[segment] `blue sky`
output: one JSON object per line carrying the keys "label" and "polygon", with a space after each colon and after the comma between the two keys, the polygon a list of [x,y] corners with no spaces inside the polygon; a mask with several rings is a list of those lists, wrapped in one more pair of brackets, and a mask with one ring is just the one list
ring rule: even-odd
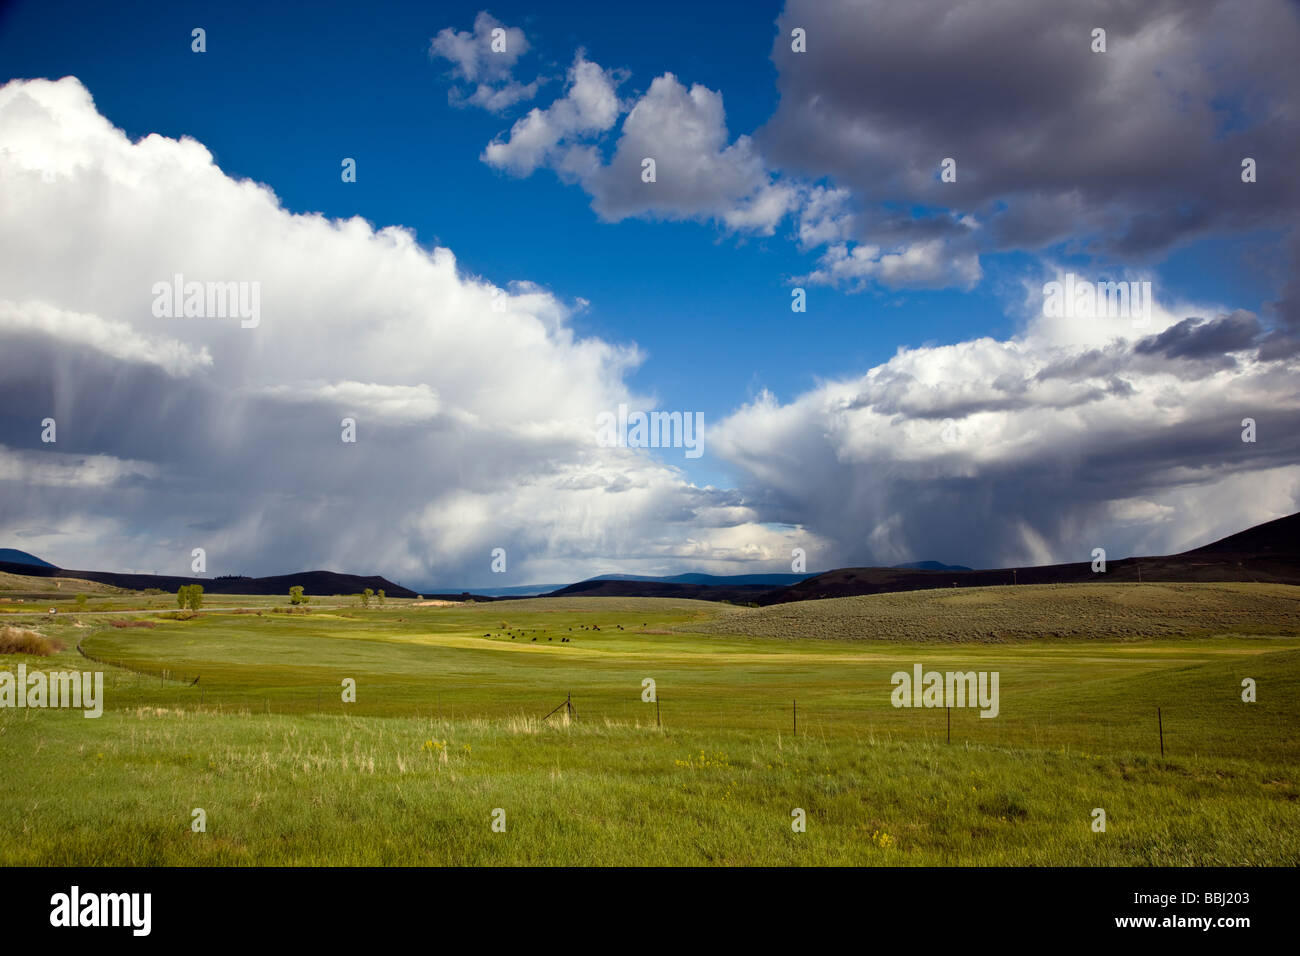
{"label": "blue sky", "polygon": [[[851,487],[874,473],[899,481],[897,462],[852,462],[845,482],[809,494],[850,496],[865,508],[851,533],[800,505],[797,488],[774,486],[738,435],[734,413],[770,391],[779,411],[833,383],[858,380],[905,348],[936,354],[987,337],[1002,343],[1024,333],[1036,313],[1025,292],[1066,267],[1096,278],[1151,278],[1173,322],[1249,311],[1262,338],[1285,324],[1276,307],[1293,272],[1286,214],[1294,189],[1239,210],[1177,163],[1178,135],[1223,142],[1225,151],[1274,124],[1268,96],[1249,96],[1261,76],[1281,98],[1270,48],[1248,63],[1249,36],[1212,42],[1203,22],[1180,25],[1184,45],[1159,41],[1152,23],[1101,0],[1080,13],[1080,55],[1058,69],[1080,79],[1059,101],[1020,108],[996,88],[926,91],[927,78],[953,66],[941,47],[972,51],[972,80],[980,77],[977,45],[1001,42],[1015,30],[993,23],[990,36],[919,32],[898,7],[769,3],[660,3],[650,11],[596,3],[490,5],[493,21],[523,32],[530,48],[509,71],[514,80],[544,79],[535,96],[498,113],[449,101],[449,92],[472,88],[429,48],[439,30],[471,31],[482,4],[315,4],[309,14],[290,4],[12,3],[0,17],[0,79],[77,77],[100,115],[135,141],[151,133],[201,141],[225,176],[267,184],[288,212],[408,227],[424,248],[449,247],[463,272],[497,284],[535,282],[570,310],[565,320],[578,336],[639,347],[646,358],[624,383],[666,409],[701,411],[709,424],[730,422],[725,452],[692,461],[659,453],[692,486],[710,484],[743,497],[757,528],[794,530],[823,542],[843,534],[813,565],[898,558],[976,563],[1059,555],[1069,522],[1017,515],[1014,543],[986,552],[977,525],[948,538],[922,519],[910,534],[893,525],[901,490],[875,502],[872,489]],[[769,228],[731,228],[705,207],[668,222],[655,213],[602,221],[586,185],[558,177],[553,157],[525,176],[492,166],[480,155],[534,107],[545,109],[569,90],[566,74],[579,52],[618,79],[619,122],[588,141],[608,165],[629,110],[667,72],[722,97],[726,145],[752,135],[766,178],[801,195]],[[1136,111],[1149,110],[1147,128],[1169,130],[1169,174],[1126,168],[1103,145],[1076,190],[1065,172],[1022,184],[997,184],[996,156],[1011,156],[1058,114],[1075,110],[1082,126],[1103,79],[1091,77],[1084,24],[1111,22],[1115,58],[1140,47],[1150,66],[1126,95]],[[945,244],[935,269],[900,276],[875,269],[861,281],[806,282],[836,242],[906,251],[932,226]],[[797,234],[807,192],[818,187],[843,189],[848,224],[837,240],[800,244]],[[896,169],[939,162],[946,136],[959,156],[980,156],[976,185],[941,193]],[[612,554],[591,557],[609,571],[783,570],[784,544],[750,566],[690,561],[688,549],[643,566]],[[1020,124],[995,144],[932,114],[948,102],[987,129],[1008,113]],[[1161,112],[1172,94],[1201,103],[1218,128],[1211,135]],[[271,562],[370,560],[346,549],[309,547]],[[811,49],[802,62],[782,49],[790,24],[808,23]],[[833,101],[841,119],[810,136],[801,119]],[[1290,40],[1295,11],[1271,4],[1271,34]],[[471,561],[453,557],[436,575],[474,584]],[[883,43],[901,59],[881,76],[851,74],[887,59],[869,43]],[[1243,147],[1283,156],[1293,129]],[[1125,547],[1171,543],[1180,535],[1121,534]],[[870,131],[870,150],[844,150],[845,128]],[[1067,32],[1026,5],[1027,31]],[[791,313],[789,295],[796,284],[808,288],[808,312]],[[341,158],[357,158],[358,182],[340,182]],[[534,565],[533,575],[556,576],[564,563],[557,557]],[[190,52],[190,29],[206,29],[207,52]],[[824,462],[846,462],[855,452],[823,448]],[[965,261],[979,272],[973,281],[945,268]],[[1202,67],[1218,57],[1230,64],[1214,79]],[[397,568],[409,578],[423,570],[414,557]],[[1153,500],[1149,489],[1128,489],[1119,498]],[[1161,220],[1186,207],[1185,227]],[[1078,144],[1062,143],[1060,154],[1078,156]],[[429,354],[430,376],[447,357]],[[1085,494],[1090,508],[1115,505]],[[1002,476],[1000,499],[1015,480]],[[1033,88],[1032,62],[1022,83]]]}
{"label": "blue sky", "polygon": [[[480,162],[479,154],[523,109],[501,116],[448,105],[445,62],[431,61],[428,40],[445,26],[468,30],[482,4],[382,4],[320,4],[308,18],[293,4],[120,4],[99,8],[80,3],[17,3],[0,32],[0,60],[8,77],[81,77],[102,113],[134,139],[152,132],[203,141],[226,173],[271,185],[287,209],[411,227],[422,242],[448,244],[466,269],[500,282],[529,278],[568,299],[585,298],[592,305],[573,321],[577,329],[609,339],[636,342],[648,356],[632,383],[659,396],[662,407],[698,410],[714,422],[763,387],[787,398],[823,379],[858,373],[889,358],[898,346],[956,342],[975,334],[1007,335],[1016,327],[991,281],[971,292],[813,289],[808,313],[790,312],[791,277],[808,272],[816,256],[798,249],[788,220],[772,237],[734,236],[711,224],[630,221],[601,223],[583,193],[544,171],[517,180]],[[751,133],[770,117],[776,105],[775,71],[769,57],[781,3],[664,3],[642,18],[605,3],[495,4],[487,8],[502,22],[525,27],[535,48],[527,61],[539,71],[560,78],[578,46],[602,64],[629,70],[628,91],[641,90],[664,71],[723,92],[731,135]],[[208,30],[208,52],[200,57],[189,51],[188,32],[197,24]],[[701,481],[721,482],[720,463],[708,458],[694,466]],[[342,184],[337,169],[342,156],[358,159],[357,183]],[[553,80],[539,101],[555,96],[562,80]],[[1265,288],[1258,280],[1248,293],[1258,298]]]}

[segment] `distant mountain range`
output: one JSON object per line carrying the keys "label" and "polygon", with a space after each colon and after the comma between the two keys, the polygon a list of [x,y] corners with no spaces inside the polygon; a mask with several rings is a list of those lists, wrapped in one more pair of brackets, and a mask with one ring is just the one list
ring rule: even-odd
{"label": "distant mountain range", "polygon": [[774,591],[773,586],[762,584],[740,585],[686,583],[654,578],[638,579],[597,578],[575,583],[548,593],[545,597],[581,596],[586,597],[662,597],[725,601],[736,603],[747,603]]}
{"label": "distant mountain range", "polygon": [[[538,585],[423,594],[430,599],[493,601],[541,594],[546,597],[579,596],[690,598],[766,605],[832,597],[938,588],[1017,584],[1074,583],[1094,581],[1251,581],[1300,585],[1300,517],[1300,513],[1271,521],[1180,554],[1108,560],[1104,575],[1093,572],[1090,561],[1058,565],[979,570],[927,560],[894,567],[843,568],[814,574],[764,574],[716,575],[689,573],[666,577],[608,574],[564,586]],[[286,594],[296,584],[313,596],[353,595],[367,588],[395,597],[416,597],[416,592],[378,576],[362,576],[321,570],[258,578],[242,577],[205,578],[61,569],[21,550],[0,548],[0,571],[27,576],[81,578],[131,590],[153,588],[174,591],[183,584],[200,583],[208,593],[247,594]]]}
{"label": "distant mountain range", "polygon": [[505,587],[483,588],[431,587],[420,592],[426,596],[434,592],[458,594],[471,592],[475,595],[486,597],[516,598],[541,596],[566,585],[559,583],[549,583],[545,584],[524,585]]}
{"label": "distant mountain range", "polygon": [[[699,573],[685,573],[671,576],[654,576],[619,574],[602,575],[550,591],[546,596],[617,596],[625,590],[624,585],[631,585],[635,593],[645,596],[655,594],[677,597],[700,597],[704,599],[752,601],[758,596],[794,586],[821,574],[768,573],[764,574],[714,575]],[[970,571],[967,567],[946,565],[934,560],[897,566],[901,569],[945,570]]]}
{"label": "distant mountain range", "polygon": [[[612,573],[598,576],[572,584],[558,583],[492,588],[473,588],[474,593],[487,596],[504,597],[521,597],[551,595],[563,592],[568,593],[571,588],[588,589],[601,586],[592,582],[664,582],[670,584],[686,584],[716,587],[756,586],[766,589],[793,584],[812,576],[808,574],[786,574],[780,573],[729,575],[714,575],[699,573],[687,573],[663,577]],[[466,589],[452,588],[437,588],[441,590],[457,593]]]}
{"label": "distant mountain range", "polygon": [[748,586],[752,585],[787,586],[814,576],[814,574],[773,573],[763,574],[717,575],[700,573],[685,573],[671,576],[656,576],[613,574],[602,575],[589,580],[659,581],[671,583],[692,584],[712,586]]}
{"label": "distant mountain range", "polygon": [[713,575],[698,573],[686,573],[667,577],[609,574],[575,583],[548,593],[548,597],[571,596],[651,596],[730,601],[734,603],[748,603],[774,590],[796,584],[812,576],[786,573],[728,575]]}

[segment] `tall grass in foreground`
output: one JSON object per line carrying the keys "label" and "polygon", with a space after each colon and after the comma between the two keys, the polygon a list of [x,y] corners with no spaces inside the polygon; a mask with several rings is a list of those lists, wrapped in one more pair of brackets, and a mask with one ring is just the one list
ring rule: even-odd
{"label": "tall grass in foreground", "polygon": [[[963,865],[1292,865],[1300,862],[1300,794],[1295,771],[1248,761],[949,745],[873,735],[834,738],[720,731],[660,731],[650,723],[540,721],[536,716],[455,720],[227,714],[142,706],[89,721],[69,712],[0,711],[0,748],[6,773],[0,792],[0,865],[482,864]],[[1107,814],[1107,832],[1092,832],[1092,812],[1100,806]],[[807,811],[807,833],[790,828],[795,807]],[[195,808],[206,811],[207,832],[190,830]],[[492,813],[505,810],[506,832],[492,832]]]}

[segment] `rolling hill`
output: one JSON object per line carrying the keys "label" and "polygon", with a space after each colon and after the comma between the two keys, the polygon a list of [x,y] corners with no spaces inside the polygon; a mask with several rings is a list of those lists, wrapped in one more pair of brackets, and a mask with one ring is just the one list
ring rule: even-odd
{"label": "rolling hill", "polygon": [[0,548],[0,563],[17,564],[54,569],[55,566],[33,555],[21,550],[9,548]]}
{"label": "rolling hill", "polygon": [[797,601],[949,587],[1106,582],[1248,582],[1300,584],[1300,512],[1254,527],[1187,552],[1166,556],[1133,557],[1107,561],[1105,574],[1094,573],[1090,562],[975,571],[930,571],[875,568],[844,568],[821,574],[787,588],[771,591],[754,600],[762,606]]}
{"label": "rolling hill", "polygon": [[[63,569],[46,564],[38,565],[0,561],[0,572],[27,578],[74,578],[131,591],[155,588],[174,593],[182,585],[201,584],[207,594],[286,595],[291,586],[302,585],[306,594],[315,596],[352,595],[369,588],[375,591],[383,589],[389,597],[415,597],[416,593],[379,576],[361,576],[321,570],[257,578],[237,576],[210,578]],[[32,590],[44,590],[37,585]]]}
{"label": "rolling hill", "polygon": [[676,628],[696,632],[784,639],[874,640],[901,643],[973,643],[996,644],[1051,640],[1129,640],[1214,636],[1223,633],[1300,636],[1300,588],[1275,584],[1233,583],[1095,583],[981,587],[865,595],[779,604],[736,612],[723,618]]}

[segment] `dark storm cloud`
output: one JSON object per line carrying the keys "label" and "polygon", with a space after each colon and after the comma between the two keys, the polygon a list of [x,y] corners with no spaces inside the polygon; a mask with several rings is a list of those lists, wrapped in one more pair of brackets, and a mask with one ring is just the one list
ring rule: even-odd
{"label": "dark storm cloud", "polygon": [[1171,359],[1214,359],[1232,361],[1226,354],[1253,348],[1261,332],[1261,326],[1255,314],[1243,310],[1208,321],[1194,317],[1188,318],[1156,335],[1143,339],[1135,344],[1134,349],[1139,354],[1160,354]]}
{"label": "dark storm cloud", "polygon": [[[780,108],[757,138],[778,166],[814,177],[829,176],[866,208],[883,201],[973,213],[984,226],[990,248],[1037,248],[1069,238],[1111,255],[1144,255],[1211,232],[1293,226],[1300,208],[1300,190],[1291,171],[1300,149],[1300,124],[1293,113],[1300,96],[1300,4],[1273,0],[1243,6],[1235,0],[1089,0],[1074,3],[847,0],[791,0],[782,14],[772,56],[779,70]],[[957,183],[940,183],[935,172],[946,156],[958,160]],[[791,52],[789,36],[794,26],[807,30],[807,53]],[[1242,158],[1258,161],[1258,183],[1241,183]],[[1091,52],[1091,33],[1096,26],[1107,30],[1107,53]],[[877,241],[868,214],[857,218],[869,241]]]}

